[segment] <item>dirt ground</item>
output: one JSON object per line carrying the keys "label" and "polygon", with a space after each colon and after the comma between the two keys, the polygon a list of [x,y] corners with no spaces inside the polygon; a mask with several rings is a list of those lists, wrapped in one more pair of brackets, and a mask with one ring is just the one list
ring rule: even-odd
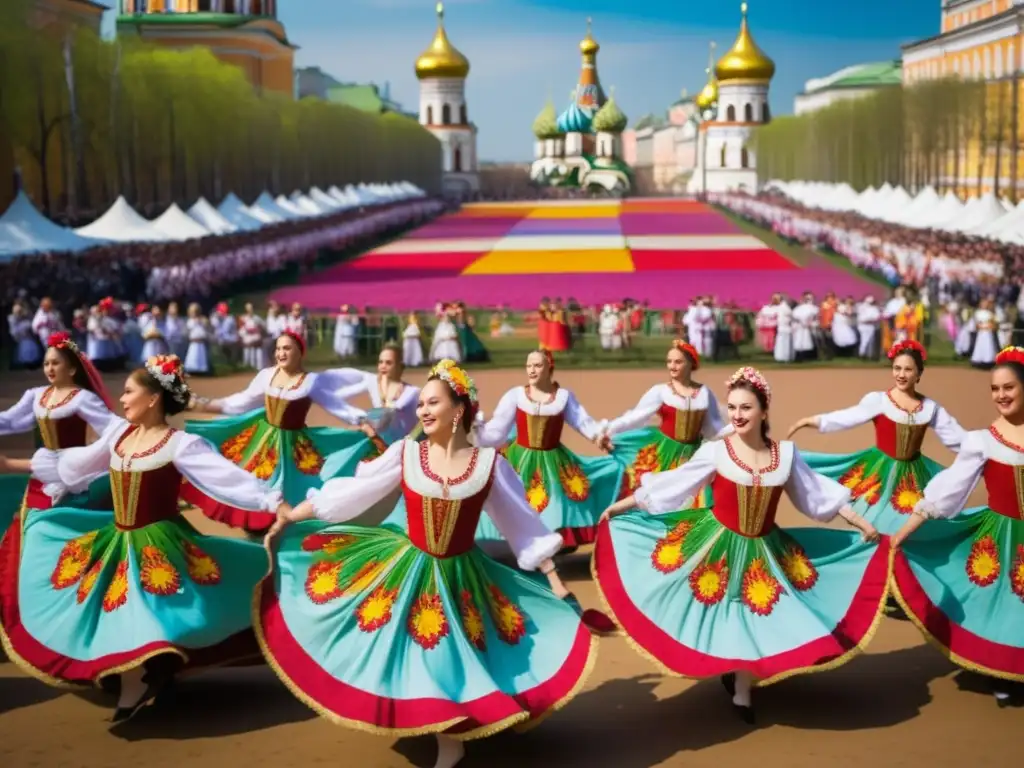
{"label": "dirt ground", "polygon": [[[759,721],[756,730],[740,724],[717,680],[697,682],[662,677],[619,638],[602,639],[596,670],[581,695],[541,727],[525,735],[508,733],[470,744],[466,766],[591,765],[625,768],[672,766],[695,768],[757,764],[764,767],[811,768],[854,766],[947,766],[969,764],[982,754],[990,765],[1011,765],[1019,749],[1009,736],[1020,724],[1019,710],[998,710],[992,698],[924,642],[911,624],[886,618],[868,652],[837,671],[795,678],[754,693]],[[266,668],[215,671],[181,682],[170,699],[124,728],[109,729],[110,702],[101,695],[66,693],[24,677],[11,663],[0,663],[0,765],[16,768],[119,768],[144,765],[148,768],[176,768],[200,759],[207,765],[292,766],[348,764],[368,768],[432,765],[433,745],[430,739],[391,740],[332,726],[296,701]],[[854,404],[865,392],[889,386],[885,367],[875,370],[789,370],[770,373],[775,396],[771,421],[777,438],[800,416]],[[595,418],[611,417],[634,405],[642,393],[666,374],[661,370],[564,372],[560,377]],[[937,369],[927,373],[923,389],[949,409],[968,430],[985,427],[993,419],[986,374],[964,369]],[[828,437],[801,432],[798,444],[806,449],[844,452],[864,447],[871,439],[870,426]],[[585,606],[597,606],[588,571],[589,552],[580,552],[562,566],[562,572]],[[487,371],[476,378],[485,410],[492,408],[502,393],[524,379],[519,371]],[[4,374],[0,383],[0,409],[8,407],[38,376]],[[243,388],[245,377],[195,382],[201,395],[220,395]],[[721,399],[730,367],[701,370],[702,377]],[[929,434],[925,452],[945,464],[953,457]],[[25,456],[30,444],[23,440],[0,440],[0,451]],[[780,513],[782,525],[810,524],[788,506]],[[568,440],[570,447],[590,454],[591,447],[574,434]],[[314,423],[328,424],[325,413],[314,411]]]}

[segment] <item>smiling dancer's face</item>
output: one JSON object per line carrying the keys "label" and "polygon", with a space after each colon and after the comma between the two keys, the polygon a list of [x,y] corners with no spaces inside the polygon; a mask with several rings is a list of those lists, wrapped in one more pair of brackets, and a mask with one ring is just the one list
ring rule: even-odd
{"label": "smiling dancer's face", "polygon": [[917,363],[911,355],[899,355],[892,361],[892,375],[896,386],[899,391],[907,393],[913,393],[917,384],[920,379],[920,373],[917,367]]}
{"label": "smiling dancer's face", "polygon": [[396,352],[391,349],[383,349],[379,355],[377,367],[378,375],[389,379],[394,380],[401,376],[402,369],[402,365],[398,360]]}
{"label": "smiling dancer's face", "polygon": [[1012,368],[1006,367],[1001,367],[993,370],[991,384],[991,392],[994,403],[1000,415],[1005,418],[1016,420],[1020,418],[1024,409],[1024,387]]}
{"label": "smiling dancer's face", "polygon": [[684,381],[690,374],[692,365],[689,357],[679,349],[673,348],[667,354],[666,363],[670,378],[676,381]]}
{"label": "smiling dancer's face", "polygon": [[302,355],[299,346],[295,340],[286,335],[282,335],[277,340],[275,347],[275,361],[279,366],[287,371],[293,371],[298,369],[301,364]]}
{"label": "smiling dancer's face", "polygon": [[62,354],[56,349],[52,348],[48,348],[44,358],[43,367],[44,374],[50,383],[59,388],[65,388],[72,385],[75,371],[70,367]]}
{"label": "smiling dancer's face", "polygon": [[453,431],[452,426],[457,416],[461,419],[460,407],[453,396],[451,388],[443,381],[434,379],[430,381],[422,388],[417,408],[417,415],[422,425],[424,433],[429,437],[445,437]]}
{"label": "smiling dancer's face", "polygon": [[528,355],[526,362],[526,373],[529,384],[537,384],[544,381],[549,377],[548,364],[544,355],[538,352],[533,352]]}
{"label": "smiling dancer's face", "polygon": [[755,394],[747,389],[737,388],[729,392],[727,406],[730,421],[737,435],[743,437],[751,433],[760,433],[761,425],[767,415]]}

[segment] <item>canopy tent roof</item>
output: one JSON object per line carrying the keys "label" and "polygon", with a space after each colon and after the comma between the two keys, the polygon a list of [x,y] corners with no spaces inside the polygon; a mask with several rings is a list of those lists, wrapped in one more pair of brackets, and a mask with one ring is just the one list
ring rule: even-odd
{"label": "canopy tent roof", "polygon": [[180,209],[177,204],[173,204],[159,217],[152,224],[171,239],[180,241],[201,238],[211,235],[210,231]]}
{"label": "canopy tent roof", "polygon": [[957,218],[943,228],[953,231],[966,232],[990,224],[1006,215],[1006,211],[994,194],[990,192],[980,197],[971,199],[964,208],[963,213]]}
{"label": "canopy tent roof", "polygon": [[123,196],[119,196],[110,208],[99,218],[90,224],[75,231],[84,237],[117,242],[166,242],[174,239],[155,226],[154,222],[145,219],[130,206]]}
{"label": "canopy tent roof", "polygon": [[914,219],[930,210],[939,203],[941,198],[932,186],[927,186],[919,192],[915,198],[906,206],[894,214],[894,218],[889,219],[895,223],[906,224]]}
{"label": "canopy tent roof", "polygon": [[316,203],[306,195],[300,192],[294,192],[291,197],[292,202],[298,207],[310,215],[320,216],[327,212],[324,208]]}
{"label": "canopy tent roof", "polygon": [[12,203],[0,218],[0,260],[8,260],[20,255],[50,251],[59,252],[74,252],[94,247],[99,244],[94,240],[80,236],[75,231],[61,226],[49,220],[38,211],[24,192],[19,192]]}
{"label": "canopy tent roof", "polygon": [[250,231],[259,229],[267,223],[253,215],[241,200],[233,193],[229,193],[217,208],[218,212],[233,225],[238,229]]}
{"label": "canopy tent roof", "polygon": [[311,200],[326,211],[334,211],[339,210],[342,206],[338,201],[317,187],[313,187],[309,192],[309,196]]}
{"label": "canopy tent roof", "polygon": [[283,195],[279,195],[275,201],[279,207],[291,213],[293,218],[308,218],[314,215],[300,207]]}
{"label": "canopy tent roof", "polygon": [[188,211],[187,215],[212,233],[219,235],[235,232],[238,228],[228,220],[204,198],[200,197]]}
{"label": "canopy tent roof", "polygon": [[265,190],[254,202],[250,207],[250,209],[257,207],[265,211],[278,217],[279,220],[292,220],[300,217],[298,215],[282,206]]}

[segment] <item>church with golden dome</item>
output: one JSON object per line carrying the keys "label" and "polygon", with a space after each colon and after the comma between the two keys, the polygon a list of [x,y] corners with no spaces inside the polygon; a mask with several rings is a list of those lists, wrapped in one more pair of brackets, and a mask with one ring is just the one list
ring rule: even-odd
{"label": "church with golden dome", "polygon": [[753,131],[759,126],[770,122],[769,87],[775,72],[775,63],[755,42],[748,23],[748,8],[745,2],[741,4],[741,23],[739,33],[733,45],[707,72],[708,80],[696,100],[701,120],[699,128],[696,167],[686,190],[692,194],[741,190],[755,191],[757,187],[756,156],[748,144]]}
{"label": "church with golden dome", "polygon": [[444,193],[449,196],[466,197],[480,190],[477,149],[477,126],[470,121],[465,94],[465,83],[470,71],[470,61],[450,41],[445,28],[443,2],[436,5],[437,27],[433,40],[415,61],[415,73],[420,85],[419,122],[439,140],[442,150],[442,184]]}
{"label": "church with golden dome", "polygon": [[633,189],[633,172],[622,159],[622,135],[629,121],[616,102],[614,95],[606,96],[597,73],[597,55],[601,47],[593,36],[588,18],[586,35],[580,43],[581,69],[577,84],[570,95],[569,105],[560,115],[556,115],[554,105],[550,100],[534,121],[535,157],[530,173],[531,181],[540,185],[584,188],[596,193],[622,195]]}

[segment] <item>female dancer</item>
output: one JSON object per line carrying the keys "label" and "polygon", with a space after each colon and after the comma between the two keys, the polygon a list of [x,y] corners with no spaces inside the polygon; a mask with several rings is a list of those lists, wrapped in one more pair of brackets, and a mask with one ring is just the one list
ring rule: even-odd
{"label": "female dancer", "polygon": [[[1024,484],[1024,348],[1014,347],[999,352],[992,375],[991,391],[998,417],[989,429],[967,432],[954,464],[934,477],[902,528],[892,536],[892,546],[897,549],[893,569],[894,594],[904,611],[930,641],[959,666],[994,678],[994,693],[1001,708],[1011,703],[1009,681],[1024,682],[1024,637],[1019,630],[1024,624],[1024,502],[1020,491]],[[972,509],[964,509],[977,483],[983,480],[989,503]]]}
{"label": "female dancer", "polygon": [[325,459],[323,476],[329,478],[353,475],[358,464],[376,459],[395,441],[409,435],[417,426],[416,410],[420,389],[403,381],[404,365],[401,349],[393,343],[387,343],[379,354],[376,374],[354,369],[340,369],[334,373],[349,382],[344,392],[346,398],[365,393],[369,395],[373,408],[369,413],[349,405],[349,417],[356,420],[364,437],[347,447],[335,451]]}
{"label": "female dancer", "polygon": [[929,427],[933,428],[940,441],[953,452],[957,451],[965,433],[957,421],[941,406],[917,391],[927,359],[925,349],[915,340],[896,342],[889,350],[894,387],[888,391],[868,393],[857,406],[800,420],[790,430],[787,438],[804,427],[814,427],[824,434],[852,428],[871,421],[875,430],[875,446],[848,456],[803,452],[804,459],[813,470],[841,483],[851,491],[854,508],[884,534],[890,535],[900,528],[921,497],[921,489],[943,467],[921,454],[921,445]]}
{"label": "female dancer", "polygon": [[[718,402],[711,390],[693,380],[692,373],[700,368],[700,357],[692,345],[677,339],[667,353],[668,383],[656,385],[646,392],[636,407],[608,423],[604,430],[605,446],[627,468],[618,498],[630,495],[637,489],[644,474],[676,468],[692,457],[704,439],[714,439],[732,428],[724,426]],[[701,494],[695,506],[707,506],[710,502],[710,487]],[[659,417],[659,427],[643,426],[655,415]]]}
{"label": "female dancer", "polygon": [[459,339],[459,332],[453,320],[453,311],[451,307],[439,304],[436,314],[436,322],[429,354],[430,361],[435,362],[445,359],[451,359],[457,362],[461,361],[463,352]]}
{"label": "female dancer", "polygon": [[[285,527],[273,559],[274,571],[258,589],[254,619],[260,644],[273,669],[298,698],[333,723],[394,737],[436,733],[439,751],[435,768],[451,768],[465,755],[462,741],[491,735],[515,725],[528,726],[569,701],[582,687],[596,657],[596,643],[582,622],[550,559],[562,546],[562,537],[550,532],[524,500],[523,487],[511,465],[493,449],[472,447],[469,436],[478,404],[473,380],[451,361],[441,361],[420,394],[418,413],[427,440],[395,442],[378,460],[360,467],[357,477],[331,480],[311,499],[284,513],[273,530],[315,518],[320,522]],[[477,521],[485,509],[505,534],[523,570],[541,570],[548,582],[497,564],[472,545]],[[400,487],[410,511],[408,534],[391,528],[345,525]]]}
{"label": "female dancer", "polygon": [[[312,404],[316,403],[346,424],[361,425],[365,414],[345,402],[355,386],[363,387],[362,372],[346,369],[310,374],[303,369],[305,343],[300,335],[286,329],[275,343],[275,367],[260,371],[245,390],[225,398],[210,401],[194,398],[188,405],[193,412],[224,414],[227,418],[186,422],[186,431],[204,437],[218,447],[221,454],[279,491],[290,504],[302,501],[308,491],[332,476],[324,473],[325,461],[331,454],[361,445],[366,453],[350,451],[345,454],[346,462],[332,461],[331,471],[350,476],[359,460],[374,450],[366,435],[356,430],[306,427],[306,417]],[[210,518],[252,532],[265,531],[273,522],[273,516],[258,512],[237,517],[234,508],[226,508],[193,487],[185,487],[181,497],[198,507]]]}
{"label": "female dancer", "polygon": [[188,345],[184,363],[184,369],[188,375],[200,375],[205,376],[212,375],[213,371],[210,361],[210,325],[208,319],[202,315],[200,304],[192,303],[187,310],[188,318],[186,322],[186,329],[188,340]]}
{"label": "female dancer", "polygon": [[[599,514],[614,498],[623,476],[623,466],[611,457],[580,457],[561,444],[561,433],[566,423],[590,441],[600,445],[602,438],[600,429],[571,392],[561,387],[553,378],[555,363],[551,352],[536,350],[526,357],[527,384],[509,391],[502,397],[489,421],[476,427],[477,445],[494,447],[507,446],[503,452],[522,480],[526,490],[526,499],[547,527],[560,533],[567,549],[594,541]],[[488,519],[481,519],[477,535],[478,542],[498,542],[503,538],[499,528]]]}
{"label": "female dancer", "polygon": [[421,339],[421,331],[418,323],[418,319],[415,313],[410,313],[407,317],[407,325],[403,332],[403,359],[405,364],[409,367],[418,367],[424,364],[424,357]]}
{"label": "female dancer", "polygon": [[[0,414],[0,436],[24,434],[37,429],[43,447],[55,451],[86,445],[86,430],[91,427],[97,435],[102,434],[112,417],[112,405],[99,374],[66,332],[57,332],[49,337],[43,363],[43,372],[50,384],[28,389],[16,404]],[[50,509],[52,500],[40,479],[16,475],[3,478],[0,494],[0,532],[6,530],[13,517],[16,524],[25,509]],[[88,489],[91,493],[75,498],[75,505],[101,508],[109,503],[109,485],[104,478]],[[2,548],[12,547],[11,552],[17,553],[20,525],[10,525],[10,535],[3,538]]]}
{"label": "female dancer", "polygon": [[462,301],[454,303],[454,320],[458,334],[459,344],[463,353],[463,361],[468,362],[488,362],[490,358],[488,351],[475,331],[472,318],[467,312],[466,306]]}
{"label": "female dancer", "polygon": [[[594,575],[607,605],[639,651],[673,674],[701,678],[720,674],[741,718],[752,724],[751,685],[767,685],[794,674],[832,669],[848,660],[868,642],[882,614],[889,574],[889,548],[860,542],[854,533],[818,527],[785,530],[775,524],[776,507],[784,491],[802,514],[824,523],[838,514],[861,531],[866,541],[878,540],[877,530],[849,507],[849,490],[811,471],[790,442],[775,442],[768,437],[769,385],[759,372],[749,367],[738,370],[728,382],[728,410],[735,435],[703,445],[688,462],[674,470],[644,475],[636,494],[609,507],[600,526],[593,562]],[[713,508],[678,511],[709,481],[712,487]],[[616,517],[638,506],[642,510]]]}
{"label": "female dancer", "polygon": [[124,721],[154,700],[162,686],[179,667],[199,668],[259,655],[251,631],[249,597],[265,571],[265,557],[259,546],[241,540],[201,536],[180,516],[177,500],[183,477],[228,503],[282,514],[281,495],[217,455],[204,440],[169,427],[165,418],[183,410],[190,396],[178,357],[153,358],[127,378],[121,401],[127,421],[113,418],[99,440],[88,446],[58,452],[42,449],[30,460],[0,459],[0,473],[30,470],[56,493],[83,491],[91,481],[109,471],[114,500],[112,513],[61,506],[29,516],[24,526],[21,562],[13,586],[0,591],[4,614],[0,637],[11,659],[27,672],[52,685],[95,683],[114,675],[121,675],[121,693],[113,722]]}

